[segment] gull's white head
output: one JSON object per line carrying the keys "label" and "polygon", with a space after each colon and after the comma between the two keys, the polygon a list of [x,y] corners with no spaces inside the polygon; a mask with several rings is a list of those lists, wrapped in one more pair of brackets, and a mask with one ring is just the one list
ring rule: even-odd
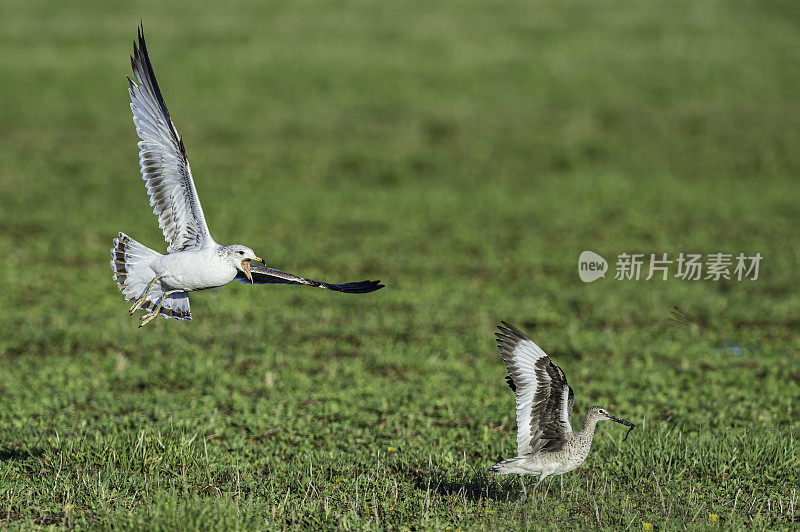
{"label": "gull's white head", "polygon": [[263,259],[257,256],[251,248],[243,245],[232,245],[228,246],[225,246],[222,250],[223,257],[227,258],[236,269],[244,273],[251,283],[254,281],[250,270],[250,262],[254,260],[264,263]]}

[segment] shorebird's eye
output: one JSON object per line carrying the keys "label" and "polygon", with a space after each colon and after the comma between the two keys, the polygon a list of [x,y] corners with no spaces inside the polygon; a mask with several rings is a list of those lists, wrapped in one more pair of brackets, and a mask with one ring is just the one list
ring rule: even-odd
{"label": "shorebird's eye", "polygon": [[240,250],[240,251],[237,252],[241,255],[244,255],[244,252]]}

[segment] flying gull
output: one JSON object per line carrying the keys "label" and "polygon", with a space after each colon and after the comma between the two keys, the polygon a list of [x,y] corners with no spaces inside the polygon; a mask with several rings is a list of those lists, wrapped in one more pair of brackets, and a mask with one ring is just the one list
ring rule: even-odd
{"label": "flying gull", "polygon": [[562,370],[552,362],[548,355],[522,332],[506,322],[502,322],[496,335],[498,348],[509,373],[506,379],[516,396],[517,440],[517,456],[500,462],[488,469],[499,474],[518,474],[523,491],[519,502],[523,503],[528,498],[522,475],[537,475],[539,479],[533,490],[548,476],[565,474],[579,467],[588,456],[597,422],[611,420],[629,427],[628,433],[634,428],[634,424],[611,415],[603,407],[593,406],[588,411],[581,431],[573,432],[571,426],[571,414],[574,401],[574,394]]}
{"label": "flying gull", "polygon": [[209,231],[193,180],[184,144],[173,123],[160,91],[148,54],[142,27],[140,26],[131,61],[136,81],[128,77],[131,108],[137,133],[141,140],[138,144],[141,172],[153,207],[168,246],[166,255],[149,248],[122,233],[114,241],[111,264],[118,286],[128,301],[133,301],[130,314],[141,308],[149,312],[141,318],[140,328],[159,315],[167,319],[191,320],[188,292],[222,286],[235,279],[256,284],[277,284],[306,285],[346,293],[368,293],[384,287],[379,280],[334,284],[311,280],[278,270],[251,264],[251,260],[263,262],[250,247],[242,245],[223,246],[215,242]]}

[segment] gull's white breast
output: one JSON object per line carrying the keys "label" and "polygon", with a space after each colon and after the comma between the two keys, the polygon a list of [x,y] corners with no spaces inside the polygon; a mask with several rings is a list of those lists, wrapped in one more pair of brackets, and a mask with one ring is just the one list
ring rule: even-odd
{"label": "gull's white breast", "polygon": [[155,260],[151,266],[157,275],[162,275],[160,282],[167,289],[193,291],[222,286],[233,280],[239,271],[219,254],[217,246],[195,250],[177,252],[162,256]]}

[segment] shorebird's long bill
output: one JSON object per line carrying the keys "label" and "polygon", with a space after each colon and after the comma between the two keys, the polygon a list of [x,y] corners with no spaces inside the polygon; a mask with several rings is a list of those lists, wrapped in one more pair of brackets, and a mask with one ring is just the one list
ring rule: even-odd
{"label": "shorebird's long bill", "polygon": [[635,424],[632,423],[626,420],[619,418],[616,417],[609,414],[610,421],[611,420],[621,424],[629,427],[629,428],[623,440],[624,441],[626,440],[630,432],[631,431],[635,428]]}
{"label": "shorebird's long bill", "polygon": [[621,424],[631,427],[635,427],[636,426],[632,423],[626,420],[609,415],[609,418],[614,421]]}
{"label": "shorebird's long bill", "polygon": [[[249,281],[253,284],[253,278],[251,273],[250,266],[251,259],[247,258],[242,260],[241,263],[242,269],[246,276]],[[255,260],[264,263],[263,259],[256,257]]]}

